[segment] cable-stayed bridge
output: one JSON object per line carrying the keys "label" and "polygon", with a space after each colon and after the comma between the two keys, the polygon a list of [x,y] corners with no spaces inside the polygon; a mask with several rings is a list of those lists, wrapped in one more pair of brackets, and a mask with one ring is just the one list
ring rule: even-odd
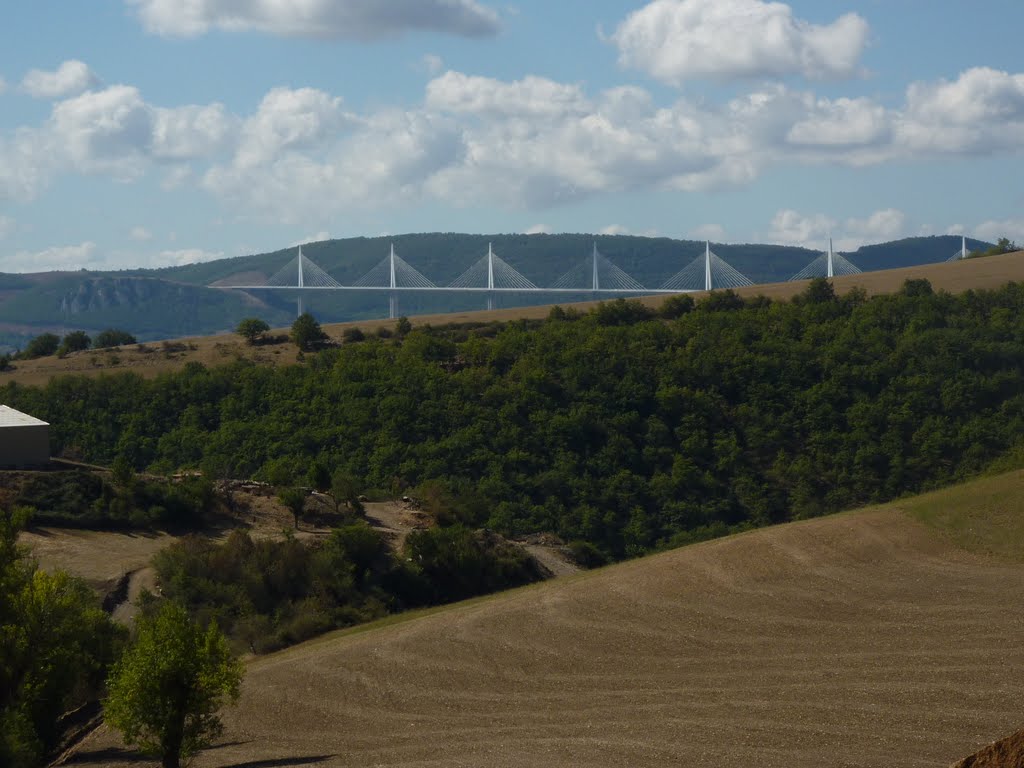
{"label": "cable-stayed bridge", "polygon": [[699,256],[657,288],[645,287],[599,251],[595,243],[591,254],[560,277],[549,287],[540,287],[498,256],[489,244],[486,254],[448,285],[438,285],[398,255],[392,244],[389,254],[363,276],[350,285],[342,284],[304,255],[300,245],[294,259],[261,284],[227,285],[220,283],[212,287],[252,291],[277,290],[298,292],[298,314],[303,312],[302,296],[306,291],[383,291],[389,294],[389,317],[397,317],[399,295],[404,292],[466,292],[486,295],[488,309],[493,309],[496,296],[500,294],[548,294],[552,296],[570,294],[590,294],[595,297],[612,296],[666,294],[745,286],[753,283],[711,251],[708,242],[704,255]]}
{"label": "cable-stayed bridge", "polygon": [[821,277],[828,278],[845,275],[858,274],[863,271],[844,257],[834,252],[830,238],[828,251],[820,255],[802,270],[791,277],[789,281],[795,281]]}

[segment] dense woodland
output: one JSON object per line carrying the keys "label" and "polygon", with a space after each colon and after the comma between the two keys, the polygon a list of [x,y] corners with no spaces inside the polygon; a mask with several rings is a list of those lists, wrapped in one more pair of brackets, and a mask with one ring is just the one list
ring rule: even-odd
{"label": "dense woodland", "polygon": [[695,307],[687,296],[671,300],[657,316],[634,301],[612,301],[583,316],[556,309],[547,322],[417,329],[388,339],[370,338],[306,356],[303,365],[276,369],[243,362],[211,369],[195,364],[149,381],[127,373],[97,378],[63,377],[38,390],[9,384],[0,391],[3,401],[49,421],[57,453],[101,463],[120,461],[161,472],[198,466],[214,477],[259,477],[282,485],[302,482],[313,463],[360,478],[364,485],[394,495],[427,483],[464,524],[511,534],[552,531],[598,560],[618,559],[720,533],[876,502],[940,485],[983,470],[999,458],[1020,450],[1024,413],[1024,286],[1012,284],[993,292],[934,293],[927,281],[909,281],[898,294],[868,299],[857,291],[837,299],[826,281],[815,281],[795,302],[745,301],[729,292],[715,294]]}

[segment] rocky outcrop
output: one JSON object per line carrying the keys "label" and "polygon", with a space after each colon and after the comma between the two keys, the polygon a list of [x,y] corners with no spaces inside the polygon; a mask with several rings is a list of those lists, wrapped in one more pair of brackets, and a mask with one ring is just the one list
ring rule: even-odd
{"label": "rocky outcrop", "polygon": [[974,754],[955,763],[951,768],[1024,768],[1024,728],[1007,737],[993,743]]}

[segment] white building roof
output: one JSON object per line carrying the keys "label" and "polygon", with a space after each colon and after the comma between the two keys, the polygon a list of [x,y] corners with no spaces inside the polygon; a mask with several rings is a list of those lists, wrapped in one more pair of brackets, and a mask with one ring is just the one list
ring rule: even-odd
{"label": "white building roof", "polygon": [[48,426],[48,423],[4,405],[0,405],[0,428],[6,427],[27,426]]}

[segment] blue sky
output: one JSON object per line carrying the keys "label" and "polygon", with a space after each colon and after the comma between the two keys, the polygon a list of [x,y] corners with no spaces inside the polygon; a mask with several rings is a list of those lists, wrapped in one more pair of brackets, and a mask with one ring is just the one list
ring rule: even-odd
{"label": "blue sky", "polygon": [[5,5],[0,42],[0,271],[159,266],[267,251],[313,239],[422,231],[507,232],[616,232],[733,242],[770,242],[822,247],[831,234],[841,250],[909,235],[961,233],[984,239],[1024,239],[1024,65],[1019,42],[1024,6],[1019,0],[876,0],[871,2],[724,0],[521,0],[514,4],[456,0],[13,0]]}

